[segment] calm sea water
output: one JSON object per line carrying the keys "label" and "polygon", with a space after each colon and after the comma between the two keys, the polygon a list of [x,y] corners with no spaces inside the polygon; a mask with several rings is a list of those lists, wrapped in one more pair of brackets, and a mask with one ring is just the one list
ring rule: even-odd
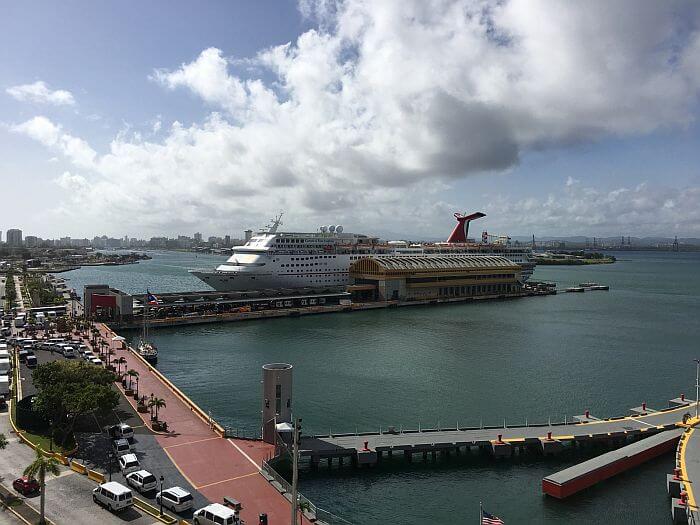
{"label": "calm sea water", "polygon": [[[561,288],[589,280],[611,285],[611,290],[475,304],[410,308],[158,330],[153,335],[161,351],[158,365],[173,381],[224,424],[251,431],[259,425],[260,368],[265,362],[293,363],[295,407],[306,432],[370,430],[391,425],[407,427],[449,425],[520,423],[562,419],[589,409],[598,416],[620,415],[642,402],[661,407],[681,392],[692,392],[695,372],[692,360],[699,355],[700,254],[619,253],[617,264],[585,267],[538,267],[534,279],[555,281]],[[432,464],[393,465],[359,473],[348,470],[303,474],[301,491],[319,505],[357,523],[476,523],[479,503],[511,523],[668,523],[670,514],[665,492],[665,474],[672,469],[672,458],[667,456],[563,502],[541,496],[541,478],[572,463],[573,458],[492,462],[473,458]],[[195,290],[205,287],[186,273],[186,268],[216,265],[219,257],[164,252],[154,254],[154,259],[134,266],[87,268],[64,274],[78,291],[86,283],[106,283],[129,292]]]}

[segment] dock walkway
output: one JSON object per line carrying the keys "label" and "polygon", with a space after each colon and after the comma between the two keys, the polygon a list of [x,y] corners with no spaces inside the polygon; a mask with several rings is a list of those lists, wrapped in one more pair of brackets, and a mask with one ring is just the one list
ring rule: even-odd
{"label": "dock walkway", "polygon": [[[488,449],[497,457],[511,456],[517,447],[538,446],[545,454],[558,451],[562,444],[602,441],[609,441],[624,444],[629,439],[639,439],[662,431],[677,428],[694,410],[695,402],[682,397],[669,401],[669,408],[661,410],[647,409],[641,412],[638,406],[631,410],[633,415],[607,419],[598,419],[588,414],[573,417],[575,422],[529,426],[446,429],[386,431],[381,433],[337,434],[324,436],[302,437],[299,455],[309,458],[313,467],[322,459],[348,458],[355,464],[374,464],[381,460],[384,454],[401,453],[409,460],[414,453],[459,451],[462,447],[482,447]],[[700,479],[700,463],[697,471]]]}
{"label": "dock walkway", "polygon": [[[671,513],[674,523],[683,523],[700,524],[700,511],[697,498],[697,485],[700,481],[700,429],[696,426],[700,423],[700,419],[693,419],[689,423],[678,445],[676,457],[676,471],[667,477],[667,487],[671,500]],[[681,495],[687,495],[684,499]]]}
{"label": "dock walkway", "polygon": [[[248,523],[257,523],[259,514],[266,513],[270,523],[283,523],[289,521],[291,508],[288,500],[282,495],[260,474],[262,462],[274,454],[274,447],[261,441],[237,439],[228,439],[193,408],[188,399],[149,365],[129,350],[119,349],[113,359],[124,357],[127,362],[126,369],[136,370],[139,374],[139,393],[150,398],[151,394],[166,401],[166,406],[159,410],[159,419],[168,423],[168,432],[157,434],[157,441],[184,477],[203,495],[211,501],[222,503],[225,496],[234,498],[242,503],[241,518]],[[101,336],[110,344],[115,334],[106,325],[98,324]],[[150,418],[147,414],[140,414],[145,424],[150,425]],[[301,523],[311,523],[305,519]]]}

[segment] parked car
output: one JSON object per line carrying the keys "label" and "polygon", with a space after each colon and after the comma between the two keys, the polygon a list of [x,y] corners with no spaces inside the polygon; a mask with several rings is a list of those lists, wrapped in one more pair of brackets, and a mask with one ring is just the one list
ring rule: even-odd
{"label": "parked car", "polygon": [[133,505],[133,498],[131,490],[118,482],[106,482],[93,489],[93,502],[106,506],[109,511],[117,511],[122,510]]}
{"label": "parked car", "polygon": [[178,486],[169,488],[157,493],[155,498],[158,505],[162,503],[165,508],[177,513],[193,508],[193,497],[190,493]]}
{"label": "parked car", "polygon": [[38,364],[36,356],[32,354],[26,357],[26,364],[28,368],[35,368]]}
{"label": "parked car", "polygon": [[218,503],[213,503],[196,511],[193,516],[194,525],[233,525],[235,513],[230,508]]}
{"label": "parked car", "polygon": [[28,352],[27,350],[23,349],[19,351],[19,358],[20,362],[25,362]]}
{"label": "parked car", "polygon": [[64,346],[63,349],[63,355],[67,358],[75,358],[77,355],[73,347],[71,346]]}
{"label": "parked car", "polygon": [[101,359],[95,357],[95,358],[90,359],[89,362],[97,366],[102,366],[103,363]]}
{"label": "parked car", "polygon": [[128,484],[140,492],[144,493],[155,489],[157,484],[156,476],[145,470],[139,470],[126,475],[126,479]]}
{"label": "parked car", "polygon": [[121,423],[121,424],[109,426],[107,430],[110,436],[115,439],[120,438],[128,439],[133,438],[134,433],[132,427],[127,424]]}
{"label": "parked car", "polygon": [[114,451],[117,456],[131,453],[131,445],[127,439],[120,438],[112,440],[112,447]]}
{"label": "parked car", "polygon": [[140,464],[135,454],[130,453],[120,456],[118,459],[119,466],[121,471],[123,475],[140,470]]}
{"label": "parked car", "polygon": [[35,494],[35,493],[39,492],[40,486],[38,481],[34,479],[30,478],[26,476],[21,476],[23,477],[18,478],[13,481],[13,487],[15,490],[23,495]]}

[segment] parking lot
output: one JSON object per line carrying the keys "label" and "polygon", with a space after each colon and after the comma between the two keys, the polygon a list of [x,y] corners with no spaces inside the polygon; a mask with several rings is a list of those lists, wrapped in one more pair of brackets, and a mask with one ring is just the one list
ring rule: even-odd
{"label": "parking lot", "polygon": [[[77,421],[75,434],[79,449],[73,458],[89,468],[103,472],[112,480],[127,485],[126,480],[119,470],[115,456],[110,460],[111,440],[105,430],[108,426],[124,422],[134,429],[133,452],[137,457],[142,469],[149,471],[158,479],[163,476],[163,488],[178,486],[193,494],[194,502],[193,510],[184,511],[176,517],[190,519],[193,511],[206,505],[210,502],[196,491],[175,466],[155,438],[154,434],[148,429],[127,399],[121,394],[118,406],[108,414],[96,415],[92,414]],[[20,369],[23,397],[35,393],[31,378],[31,369],[21,362]],[[39,364],[55,360],[67,359],[57,352],[52,353],[46,350],[34,350]],[[140,495],[134,491],[135,495],[157,507],[154,490]],[[127,513],[118,515],[127,521]]]}

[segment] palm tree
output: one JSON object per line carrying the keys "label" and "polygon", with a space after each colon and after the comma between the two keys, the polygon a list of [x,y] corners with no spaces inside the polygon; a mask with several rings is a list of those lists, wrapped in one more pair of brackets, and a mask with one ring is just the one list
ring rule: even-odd
{"label": "palm tree", "polygon": [[115,352],[113,349],[109,349],[107,353],[107,366],[110,366],[112,358],[115,354]]}
{"label": "palm tree", "polygon": [[119,374],[121,370],[122,365],[126,365],[127,364],[127,360],[123,355],[116,360],[117,368],[117,373]]}
{"label": "palm tree", "polygon": [[57,477],[60,473],[58,460],[54,457],[44,457],[37,449],[35,459],[30,465],[26,467],[23,473],[24,475],[34,479],[39,478],[40,490],[40,519],[39,523],[43,525],[46,523],[45,518],[45,478],[47,473]]}
{"label": "palm tree", "polygon": [[149,401],[149,407],[155,408],[155,421],[158,421],[158,411],[160,408],[164,408],[167,406],[165,400],[161,398],[155,397]]}
{"label": "palm tree", "polygon": [[139,376],[139,372],[133,369],[129,369],[126,373],[129,377],[129,385],[128,389],[131,390],[132,388],[132,379],[134,379],[138,377]]}

